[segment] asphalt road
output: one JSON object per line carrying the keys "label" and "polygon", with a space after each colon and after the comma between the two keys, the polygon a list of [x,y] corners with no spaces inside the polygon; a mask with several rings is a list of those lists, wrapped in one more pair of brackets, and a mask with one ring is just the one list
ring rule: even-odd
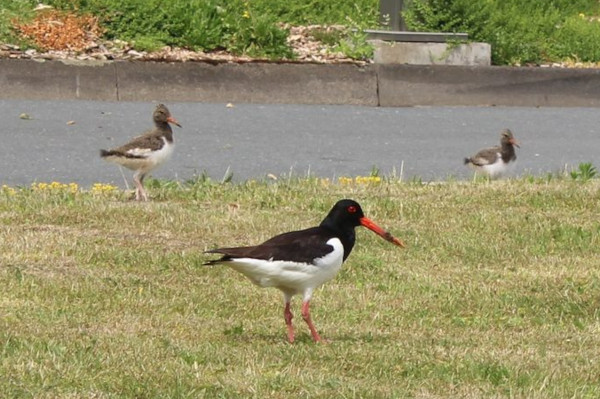
{"label": "asphalt road", "polygon": [[[541,175],[575,167],[583,161],[599,165],[600,135],[600,112],[595,108],[444,107],[380,108],[348,106],[267,105],[239,104],[173,103],[167,105],[184,128],[174,128],[176,146],[173,158],[152,173],[156,178],[186,180],[204,172],[214,179],[220,180],[229,168],[235,180],[262,179],[268,174],[330,177],[369,175],[374,167],[384,175],[396,174],[404,179],[443,180],[448,178],[469,179],[473,174],[461,161],[483,147],[498,144],[500,130],[510,128],[521,144],[515,175],[529,174]],[[109,183],[124,187],[125,183],[118,167],[99,159],[99,149],[114,147],[152,127],[151,117],[154,103],[74,101],[28,101],[0,100],[0,184],[25,187],[33,182],[74,182],[85,188],[96,182]],[[130,184],[132,172],[123,170]],[[28,114],[32,119],[20,119],[22,113]]]}

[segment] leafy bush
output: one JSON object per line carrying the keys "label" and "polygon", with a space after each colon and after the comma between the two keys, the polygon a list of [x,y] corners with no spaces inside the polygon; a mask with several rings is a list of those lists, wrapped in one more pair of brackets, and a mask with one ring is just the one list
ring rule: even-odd
{"label": "leafy bush", "polygon": [[571,58],[582,61],[597,62],[600,58],[600,23],[599,19],[589,18],[582,13],[576,16],[569,17],[558,27],[554,37],[554,44],[550,50],[550,55],[554,58],[560,59]]}
{"label": "leafy bush", "polygon": [[251,0],[254,8],[259,12],[272,14],[278,21],[298,25],[305,25],[322,24],[327,25],[338,24],[352,26],[358,26],[362,28],[377,26],[379,17],[379,0],[343,0],[339,1],[333,0]]}
{"label": "leafy bush", "polygon": [[600,23],[593,19],[580,17],[579,14],[588,15],[597,15],[600,11],[600,6],[596,0],[532,0],[528,1],[510,0],[412,0],[403,15],[408,26],[413,30],[428,31],[467,32],[471,40],[486,42],[492,44],[492,59],[495,64],[537,63],[574,57],[586,61],[600,61],[600,50],[598,46],[600,35]]}

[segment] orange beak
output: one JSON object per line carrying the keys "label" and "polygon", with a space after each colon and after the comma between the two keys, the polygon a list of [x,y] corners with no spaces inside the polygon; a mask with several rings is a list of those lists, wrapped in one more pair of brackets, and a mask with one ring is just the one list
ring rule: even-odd
{"label": "orange beak", "polygon": [[510,138],[510,142],[509,140],[510,144],[511,144],[519,148],[520,148],[520,146],[518,142],[513,138],[511,140]]}
{"label": "orange beak", "polygon": [[182,127],[178,122],[176,119],[171,116],[170,116],[167,118],[167,122],[174,124],[179,127],[181,128]]}
{"label": "orange beak", "polygon": [[399,239],[395,237],[390,233],[386,231],[380,227],[372,221],[366,217],[362,217],[360,220],[360,224],[365,227],[369,229],[387,241],[404,248],[405,244]]}

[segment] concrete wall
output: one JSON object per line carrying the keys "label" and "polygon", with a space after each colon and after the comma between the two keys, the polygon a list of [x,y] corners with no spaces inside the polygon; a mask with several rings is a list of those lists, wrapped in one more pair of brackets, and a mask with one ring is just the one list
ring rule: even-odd
{"label": "concrete wall", "polygon": [[592,69],[569,69],[490,67],[481,67],[390,65],[380,65],[378,69],[379,97],[381,106],[448,105],[475,106],[490,106],[494,105],[513,106],[561,106],[596,107],[600,106],[600,70]]}
{"label": "concrete wall", "polygon": [[4,58],[0,63],[0,99],[81,99],[115,101],[220,102],[329,104],[348,104],[372,106],[462,105],[561,106],[600,106],[600,69],[569,69],[490,67],[392,65],[376,65],[360,66],[345,64],[340,65],[256,63],[167,63],[145,62],[67,63],[56,61],[9,60]]}
{"label": "concrete wall", "polygon": [[43,62],[28,60],[16,60],[0,59],[0,98],[41,99],[86,99],[115,100],[117,86],[114,63],[98,63],[72,64],[60,62]]}
{"label": "concrete wall", "polygon": [[479,43],[475,42],[460,44],[437,43],[431,42],[395,42],[376,40],[370,41],[374,47],[374,60],[375,64],[392,64],[399,65],[403,64],[418,65],[449,65],[472,66],[491,66],[491,46],[486,43]]}
{"label": "concrete wall", "polygon": [[232,63],[209,64],[205,63],[164,63],[142,62],[117,62],[116,66],[120,100],[127,101],[151,99],[169,101],[232,102],[263,103],[337,103],[367,105],[377,105],[376,84],[376,76],[374,70],[350,64],[342,65],[292,64],[257,63],[236,64]]}
{"label": "concrete wall", "polygon": [[152,100],[169,101],[272,103],[336,104],[377,105],[377,85],[375,69],[349,64],[337,65],[255,63],[236,64],[232,63],[168,63],[146,62],[69,63],[54,61],[39,62],[28,60],[0,60],[0,98],[43,99],[79,99],[125,101],[147,101]]}

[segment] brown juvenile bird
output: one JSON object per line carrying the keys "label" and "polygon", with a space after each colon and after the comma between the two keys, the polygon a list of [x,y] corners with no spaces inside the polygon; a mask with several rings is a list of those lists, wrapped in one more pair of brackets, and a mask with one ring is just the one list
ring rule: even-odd
{"label": "brown juvenile bird", "polygon": [[513,168],[517,159],[514,146],[519,147],[519,146],[512,133],[508,128],[501,132],[501,137],[500,146],[482,149],[472,157],[463,159],[465,164],[471,164],[475,169],[483,172],[493,179],[503,176]]}
{"label": "brown juvenile bird", "polygon": [[107,160],[118,164],[135,171],[133,178],[136,188],[135,194],[138,201],[143,200],[147,202],[148,198],[143,186],[143,181],[146,175],[152,170],[170,158],[174,147],[173,136],[173,132],[169,123],[182,127],[176,119],[172,117],[167,107],[162,104],[158,104],[153,114],[155,128],[146,132],[140,136],[136,137],[127,143],[117,148],[109,150],[100,150],[100,156]]}

